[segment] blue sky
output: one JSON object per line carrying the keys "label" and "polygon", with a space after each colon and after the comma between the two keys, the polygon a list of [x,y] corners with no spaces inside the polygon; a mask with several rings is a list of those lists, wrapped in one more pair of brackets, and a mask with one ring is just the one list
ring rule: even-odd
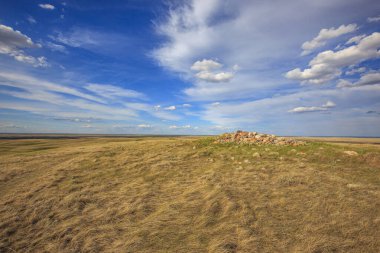
{"label": "blue sky", "polygon": [[0,11],[0,132],[66,133],[214,134],[239,129],[287,135],[380,136],[380,1],[366,0],[273,1],[221,0],[166,1],[133,0],[127,1],[17,1],[2,1]]}

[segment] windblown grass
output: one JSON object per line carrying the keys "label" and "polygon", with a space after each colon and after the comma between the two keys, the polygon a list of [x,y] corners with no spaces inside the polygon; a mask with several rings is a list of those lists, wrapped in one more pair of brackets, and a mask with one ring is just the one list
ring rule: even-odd
{"label": "windblown grass", "polygon": [[[213,144],[214,138],[184,138],[139,138],[117,139],[95,138],[48,140],[12,140],[0,141],[0,252],[380,252],[380,149],[377,145],[328,144],[321,142],[312,142],[305,146],[288,147],[223,144]],[[348,156],[342,152],[346,150],[356,151],[358,156]]]}

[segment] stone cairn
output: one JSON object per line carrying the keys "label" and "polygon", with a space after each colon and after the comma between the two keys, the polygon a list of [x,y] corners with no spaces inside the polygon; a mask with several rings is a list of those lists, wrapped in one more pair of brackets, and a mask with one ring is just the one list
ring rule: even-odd
{"label": "stone cairn", "polygon": [[298,141],[294,139],[281,137],[278,137],[274,135],[264,134],[256,132],[250,132],[238,130],[234,133],[225,133],[221,135],[217,138],[216,143],[232,143],[230,142],[242,144],[240,143],[251,144],[266,144],[281,145],[296,146],[303,145],[306,143],[302,141]]}

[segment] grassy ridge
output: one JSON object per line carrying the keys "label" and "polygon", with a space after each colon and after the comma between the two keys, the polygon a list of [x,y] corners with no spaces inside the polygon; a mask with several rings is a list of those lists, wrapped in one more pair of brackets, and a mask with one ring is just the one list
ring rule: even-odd
{"label": "grassy ridge", "polygon": [[[214,144],[214,138],[172,138],[127,138],[109,139],[105,138],[45,140],[0,140],[0,251],[5,252],[221,252],[378,252],[380,244],[376,237],[380,232],[380,148],[374,145],[338,145],[312,141],[308,145],[295,147],[265,145],[261,146],[228,144]],[[346,150],[356,151],[358,155],[353,157],[345,154]]]}

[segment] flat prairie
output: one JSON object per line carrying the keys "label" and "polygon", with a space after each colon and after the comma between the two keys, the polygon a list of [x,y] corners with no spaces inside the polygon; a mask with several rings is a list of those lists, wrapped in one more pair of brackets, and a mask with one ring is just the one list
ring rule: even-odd
{"label": "flat prairie", "polygon": [[308,139],[307,145],[294,147],[288,146],[260,145],[214,144],[214,137],[128,137],[108,138],[104,137],[48,138],[39,137],[32,139],[14,139],[0,140],[0,252],[274,252],[380,252],[380,144],[380,139],[356,139],[355,143],[346,139]]}

